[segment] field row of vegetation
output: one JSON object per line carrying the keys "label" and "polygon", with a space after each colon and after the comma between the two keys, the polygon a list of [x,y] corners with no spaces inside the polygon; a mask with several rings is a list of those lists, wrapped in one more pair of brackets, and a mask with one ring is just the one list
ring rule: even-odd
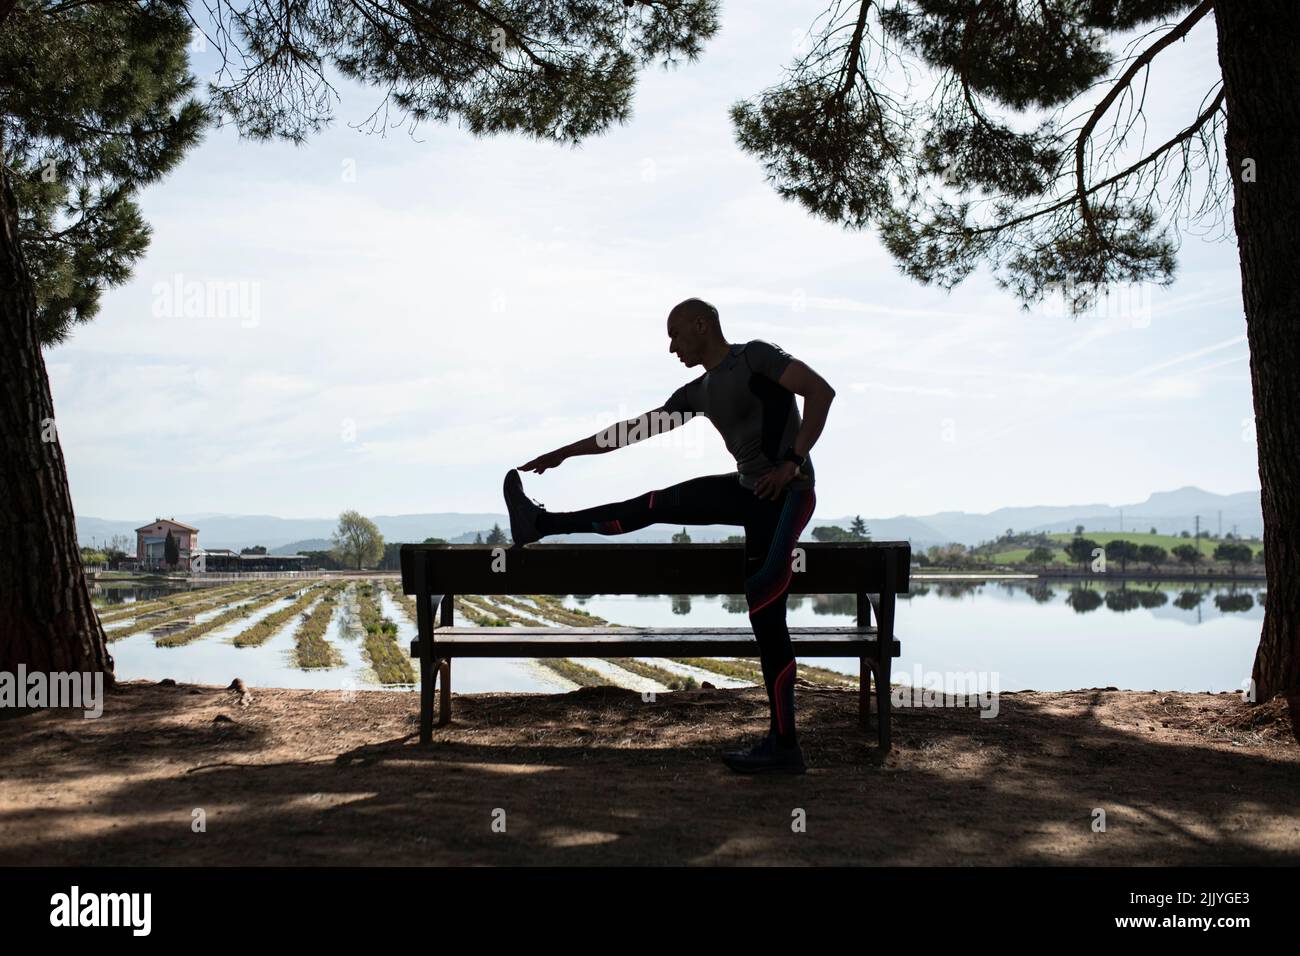
{"label": "field row of vegetation", "polygon": [[476,626],[509,626],[513,624],[528,627],[544,627],[546,623],[533,617],[519,614],[483,596],[456,595],[454,605],[456,614],[463,616]]}
{"label": "field row of vegetation", "polygon": [[563,678],[581,686],[612,686],[611,681],[604,674],[583,666],[567,658],[544,658],[537,661],[539,665]]}
{"label": "field row of vegetation", "polygon": [[198,614],[228,606],[235,602],[258,599],[277,590],[265,584],[255,586],[251,585],[237,591],[219,595],[210,595],[203,600],[177,606],[155,614],[142,615],[125,627],[107,632],[108,640],[114,641],[140,633],[178,627],[193,622]]}
{"label": "field row of vegetation", "polygon": [[105,624],[189,605],[196,602],[205,602],[238,590],[236,586],[226,586],[218,588],[204,588],[193,590],[188,590],[158,598],[142,601],[129,602],[121,605],[105,605],[107,609],[99,613],[101,623]]}
{"label": "field row of vegetation", "polygon": [[305,616],[294,634],[295,649],[294,656],[298,667],[304,669],[328,668],[342,665],[344,661],[339,651],[325,639],[324,635],[337,611],[346,585],[338,584],[328,588],[318,604]]}
{"label": "field row of vegetation", "polygon": [[326,585],[319,583],[308,587],[289,605],[269,615],[242,631],[233,638],[233,643],[239,647],[257,646],[263,643],[279,631],[295,616],[301,613],[322,597],[322,587],[329,591],[337,591],[344,585],[338,584]]}
{"label": "field row of vegetation", "polygon": [[382,614],[379,587],[365,581],[356,587],[356,600],[361,625],[365,632],[365,652],[375,673],[381,684],[414,684],[416,679],[408,655],[397,641],[397,624]]}
{"label": "field row of vegetation", "polygon": [[175,647],[187,644],[226,624],[236,621],[280,600],[302,587],[300,581],[290,585],[280,587],[256,597],[247,602],[230,608],[203,622],[169,633],[161,634],[155,637],[155,644],[160,647]]}
{"label": "field row of vegetation", "polygon": [[218,588],[205,588],[144,602],[136,602],[114,611],[100,615],[101,623],[105,625],[128,619],[142,620],[177,611],[190,611],[195,608],[208,607],[265,589],[265,585],[242,584]]}
{"label": "field row of vegetation", "polygon": [[530,607],[522,602],[507,596],[499,596],[494,599],[509,606],[537,613],[549,622],[564,626],[587,627],[608,625],[607,621],[584,610],[567,608],[563,604],[561,598],[551,595],[526,595],[536,604],[536,608]]}
{"label": "field row of vegetation", "polygon": [[[454,609],[457,616],[463,616],[472,626],[509,626],[510,621],[497,617],[485,608],[490,607],[480,598],[472,598],[473,604],[467,604],[463,596],[456,596],[454,600]],[[395,579],[387,579],[384,584],[392,598],[412,624],[418,625],[418,619],[415,598],[403,592],[400,581]],[[541,626],[539,622],[534,622],[534,626]]]}
{"label": "field row of vegetation", "polygon": [[680,674],[635,658],[600,658],[600,659],[621,669],[658,683],[671,690],[691,690],[698,689],[700,685],[694,676]]}
{"label": "field row of vegetation", "polygon": [[[481,596],[457,595],[454,610],[474,626],[509,626],[513,623],[536,627],[554,625],[579,627],[608,625],[605,619],[584,610],[565,607],[562,598],[556,595],[523,595],[532,605],[511,596],[493,595],[490,600]],[[667,658],[672,661],[733,679],[762,684],[764,679],[757,659]],[[608,663],[634,674],[657,682],[671,690],[694,689],[700,685],[694,676],[683,675],[635,658],[600,658]],[[539,664],[566,679],[584,685],[610,685],[610,680],[605,675],[567,659],[540,659]],[[858,678],[835,671],[800,663],[799,676],[812,681],[839,686],[857,687]],[[417,622],[414,599],[402,593],[400,582],[389,580],[387,585],[395,600],[413,623]],[[744,595],[730,596],[739,601],[739,610],[746,610]],[[529,612],[542,620],[517,612]]]}

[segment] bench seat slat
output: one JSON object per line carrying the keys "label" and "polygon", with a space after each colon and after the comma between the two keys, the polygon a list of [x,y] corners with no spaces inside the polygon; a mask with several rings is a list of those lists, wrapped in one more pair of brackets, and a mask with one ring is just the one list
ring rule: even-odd
{"label": "bench seat slat", "polygon": [[[724,638],[744,637],[755,641],[752,629],[748,627],[643,627],[620,626],[584,627],[499,627],[458,626],[435,628],[435,642],[462,637],[480,638],[500,635],[512,638],[525,637],[553,638],[557,636],[579,638],[587,637],[636,638],[660,637],[671,640],[683,636],[707,638],[715,637]],[[798,636],[817,636],[855,638],[874,638],[877,629],[873,626],[851,626],[792,627],[788,629],[792,639]]]}
{"label": "bench seat slat", "polygon": [[[451,627],[435,629],[435,655],[439,657],[497,657],[518,655],[532,657],[666,656],[669,647],[673,656],[755,656],[758,645],[750,628],[542,627]],[[875,657],[878,635],[875,627],[790,627],[797,656]],[[890,656],[900,656],[898,639],[891,641]],[[412,656],[418,655],[418,639],[412,643]]]}
{"label": "bench seat slat", "polygon": [[[488,641],[461,641],[451,644],[435,644],[435,658],[505,658],[518,657],[541,658],[622,657],[758,657],[758,648],[754,641],[715,640],[698,642],[685,639],[668,644],[651,640],[613,643],[601,642],[576,642],[561,640],[522,642]],[[823,657],[876,658],[876,641],[838,642],[810,641],[794,641],[797,658]],[[893,640],[889,656],[896,658],[900,656],[900,642]],[[413,657],[418,657],[418,646],[413,642]]]}

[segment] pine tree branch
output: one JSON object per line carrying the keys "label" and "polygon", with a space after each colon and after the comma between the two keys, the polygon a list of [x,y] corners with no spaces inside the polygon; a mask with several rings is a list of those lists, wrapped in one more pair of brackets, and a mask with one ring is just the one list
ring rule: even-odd
{"label": "pine tree branch", "polygon": [[843,80],[836,96],[837,107],[841,109],[848,92],[854,84],[859,73],[858,68],[858,63],[869,10],[872,5],[873,0],[861,0],[859,14],[850,44],[851,48],[846,68],[842,69],[841,76],[847,73],[847,78]]}
{"label": "pine tree branch", "polygon": [[537,56],[527,44],[528,37],[523,35],[511,24],[501,19],[472,0],[453,0],[459,5],[470,9],[485,19],[495,24],[512,37],[517,47],[536,65],[548,70],[556,65]]}
{"label": "pine tree branch", "polygon": [[1153,60],[1158,53],[1187,34],[1191,28],[1213,9],[1216,0],[1203,1],[1176,26],[1140,54],[1131,64],[1093,111],[1080,133],[1075,146],[1075,196],[1079,204],[1081,215],[1092,239],[1100,246],[1108,245],[1097,229],[1087,197],[1091,191],[1086,187],[1085,154],[1088,140],[1094,128],[1122,91],[1128,88],[1139,71]]}
{"label": "pine tree branch", "polygon": [[[1195,136],[1224,104],[1225,92],[1221,84],[1218,92],[1209,105],[1198,116],[1194,123],[1159,146],[1149,154],[1118,173],[1086,188],[1085,192],[1091,194],[1115,184],[1154,162],[1170,150]],[[1068,197],[1058,202],[1002,223],[969,230],[968,235],[978,235],[1002,231],[1065,208],[1079,201],[1079,194],[1077,190]]]}

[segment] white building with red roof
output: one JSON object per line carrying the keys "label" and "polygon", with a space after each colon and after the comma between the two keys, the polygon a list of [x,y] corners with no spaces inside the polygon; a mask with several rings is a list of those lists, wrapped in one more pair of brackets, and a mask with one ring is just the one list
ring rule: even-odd
{"label": "white building with red roof", "polygon": [[144,569],[166,569],[166,539],[169,533],[174,537],[178,551],[177,570],[189,570],[192,553],[198,550],[198,529],[172,519],[155,518],[154,522],[136,529],[137,539],[137,558]]}

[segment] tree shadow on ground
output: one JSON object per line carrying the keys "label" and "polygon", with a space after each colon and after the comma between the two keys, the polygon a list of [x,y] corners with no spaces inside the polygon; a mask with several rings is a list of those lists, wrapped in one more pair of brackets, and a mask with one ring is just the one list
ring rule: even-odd
{"label": "tree shadow on ground", "polygon": [[[418,745],[415,694],[253,690],[251,707],[221,689],[128,684],[112,696],[98,721],[48,711],[0,724],[7,773],[0,783],[0,864],[887,864],[1279,864],[1300,862],[1300,752],[1292,742],[1223,730],[1239,708],[1233,695],[1082,691],[1065,694],[1002,694],[997,718],[981,718],[977,709],[903,707],[895,715],[895,748],[883,759],[857,721],[856,691],[800,687],[800,735],[810,769],[806,776],[752,777],[733,774],[716,757],[767,729],[762,688],[668,692],[647,703],[638,692],[592,687],[566,694],[458,694],[454,721],[436,730],[433,746]],[[1105,813],[1105,832],[1094,831],[1099,809]],[[196,809],[202,811],[206,829],[195,832]]]}

